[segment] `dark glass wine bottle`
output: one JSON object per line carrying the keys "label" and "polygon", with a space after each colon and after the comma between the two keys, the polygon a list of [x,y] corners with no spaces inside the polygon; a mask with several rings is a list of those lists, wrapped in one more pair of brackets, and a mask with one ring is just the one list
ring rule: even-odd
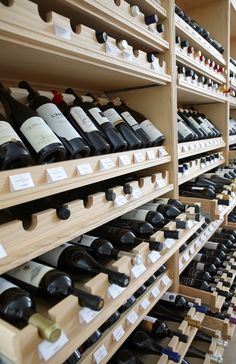
{"label": "dark glass wine bottle", "polygon": [[102,334],[98,328],[79,348],[79,350],[82,354],[94,344],[101,338]]}
{"label": "dark glass wine bottle", "polygon": [[68,159],[73,159],[88,156],[90,152],[90,150],[83,140],[80,134],[75,130],[71,124],[66,118],[55,104],[48,97],[41,95],[30,86],[28,82],[24,81],[19,82],[19,87],[27,90],[29,94],[27,98],[29,102],[29,104],[37,113],[49,126],[52,130],[57,136],[63,144],[67,151],[67,155]]}
{"label": "dark glass wine bottle", "polygon": [[135,354],[126,349],[121,349],[120,351],[116,352],[109,362],[109,364],[144,364]]}
{"label": "dark glass wine bottle", "polygon": [[140,221],[144,222],[145,221],[150,223],[151,224],[156,228],[162,227],[165,223],[165,221],[164,217],[161,213],[152,211],[150,211],[143,209],[135,208],[137,209],[134,209],[121,216],[121,220],[126,220]]}
{"label": "dark glass wine bottle", "polygon": [[[79,304],[82,306],[86,306],[94,310],[101,310],[105,301],[101,297],[94,295],[90,294],[80,289],[74,288],[73,283],[70,277],[65,273],[51,267],[32,261],[30,261],[22,265],[7,272],[6,275],[8,280],[12,281],[25,289],[30,292],[44,296],[53,297],[58,300],[63,298],[71,294],[76,295],[79,299]],[[54,254],[50,252],[51,256]]]}
{"label": "dark glass wine bottle", "polygon": [[120,315],[119,311],[115,311],[99,328],[99,330],[102,334],[103,333],[109,328],[116,322],[120,319]]}
{"label": "dark glass wine bottle", "polygon": [[162,214],[165,218],[174,219],[181,214],[181,211],[173,205],[163,204],[160,202],[157,202],[153,203],[147,203],[141,206],[140,205],[140,209],[158,212]]}
{"label": "dark glass wine bottle", "polygon": [[221,356],[215,356],[208,353],[206,353],[193,346],[190,346],[186,354],[187,359],[189,357],[194,358],[203,359],[205,360],[207,356],[212,362],[219,363],[223,363],[223,360]]}
{"label": "dark glass wine bottle", "polygon": [[60,337],[61,331],[57,324],[53,322],[49,319],[44,317],[40,314],[36,312],[35,303],[33,297],[29,293],[1,277],[0,278],[0,317],[10,323],[20,328],[24,327],[28,324],[35,326],[38,330],[38,334],[44,339],[51,342],[54,342]]}
{"label": "dark glass wine bottle", "polygon": [[5,170],[19,168],[27,167],[31,162],[31,157],[26,147],[11,125],[0,112],[0,170]]}
{"label": "dark glass wine bottle", "polygon": [[61,142],[49,127],[43,119],[38,116],[36,112],[29,107],[19,102],[11,96],[10,91],[4,88],[4,86],[0,83],[0,100],[1,100],[6,113],[8,117],[12,122],[14,128],[28,148],[32,156],[36,159],[39,164],[49,163],[64,160],[66,155],[66,150]]}
{"label": "dark glass wine bottle", "polygon": [[79,350],[78,349],[76,350],[70,355],[65,362],[62,363],[64,364],[77,364],[78,362],[81,358],[81,354]]}
{"label": "dark glass wine bottle", "polygon": [[156,199],[155,199],[154,203],[157,203],[155,202],[162,204],[168,205],[172,205],[182,212],[185,212],[186,211],[186,207],[189,207],[187,206],[180,201],[176,199],[164,198],[158,199],[160,198]]}
{"label": "dark glass wine bottle", "polygon": [[114,226],[121,227],[125,229],[131,230],[136,236],[140,237],[140,236],[144,238],[144,237],[148,237],[154,233],[155,231],[154,226],[149,223],[145,221],[145,222],[134,221],[130,220],[126,220],[116,219],[118,220],[113,220],[112,223]]}
{"label": "dark glass wine bottle", "polygon": [[62,270],[69,273],[71,272],[76,274],[76,277],[81,272],[87,273],[87,274],[95,276],[99,273],[103,273],[107,274],[110,282],[124,287],[128,286],[130,279],[127,275],[123,273],[117,272],[100,264],[90,255],[82,249],[77,246],[72,244],[66,243],[38,257],[39,260],[44,263],[49,264]]}
{"label": "dark glass wine bottle", "polygon": [[221,266],[221,260],[217,257],[212,256],[208,256],[204,254],[198,253],[194,258],[193,260],[200,263],[208,263],[213,264],[217,267]]}

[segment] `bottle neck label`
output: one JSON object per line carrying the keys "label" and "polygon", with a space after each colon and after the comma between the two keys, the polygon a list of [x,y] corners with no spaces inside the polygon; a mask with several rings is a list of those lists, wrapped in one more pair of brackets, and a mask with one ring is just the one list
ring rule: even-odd
{"label": "bottle neck label", "polygon": [[127,213],[122,216],[121,215],[121,219],[128,219],[138,221],[145,221],[146,217],[148,213],[148,211],[147,210],[135,209],[137,210],[133,210]]}
{"label": "bottle neck label", "polygon": [[195,255],[194,260],[200,262],[202,258],[202,254],[196,254],[196,257]]}
{"label": "bottle neck label", "polygon": [[42,105],[36,110],[40,117],[42,117],[57,136],[62,137],[69,141],[76,138],[82,138],[79,134],[73,127],[61,112],[58,108],[57,106],[52,103],[49,103]]}
{"label": "bottle neck label", "polygon": [[161,137],[163,137],[163,134],[154,126],[152,122],[148,120],[145,120],[141,122],[140,125],[142,128],[146,133],[152,140],[155,140]]}
{"label": "bottle neck label", "polygon": [[11,288],[17,288],[17,286],[8,281],[1,277],[0,278],[0,294],[1,294]]}
{"label": "bottle neck label", "polygon": [[122,111],[121,115],[126,122],[127,122],[129,126],[133,128],[138,125],[137,121],[135,120],[131,114],[127,111],[123,112]]}
{"label": "bottle neck label", "polygon": [[77,242],[75,242],[79,244],[77,245],[81,245],[89,247],[92,245],[93,241],[94,241],[99,238],[96,237],[87,235],[82,235],[84,236],[81,236],[80,240]]}
{"label": "bottle neck label", "polygon": [[104,114],[98,107],[94,107],[90,109],[89,110],[90,113],[100,126],[101,125],[105,123],[109,123],[110,125],[110,121],[109,120]]}
{"label": "bottle neck label", "polygon": [[38,288],[41,280],[47,272],[48,272],[53,269],[53,268],[45,266],[41,264],[31,261],[28,262],[12,270],[8,271],[8,275],[19,280],[35,287]]}
{"label": "bottle neck label", "polygon": [[9,123],[6,121],[0,121],[0,145],[2,145],[9,142],[18,142],[18,141],[22,142],[20,138]]}
{"label": "bottle neck label", "polygon": [[44,254],[40,256],[40,260],[47,264],[49,264],[55,267],[57,267],[58,261],[61,254],[68,246],[72,246],[72,244],[66,243],[62,245],[49,251]]}
{"label": "bottle neck label", "polygon": [[177,294],[171,292],[167,292],[160,298],[163,300],[169,302],[175,302],[177,297]]}
{"label": "bottle neck label", "polygon": [[154,323],[158,320],[156,318],[146,315],[144,318],[144,320],[152,323]]}
{"label": "bottle neck label", "polygon": [[117,112],[114,108],[110,108],[108,109],[103,112],[104,114],[114,126],[120,123],[123,123],[124,122],[120,115]]}
{"label": "bottle neck label", "polygon": [[78,106],[75,106],[70,109],[70,112],[74,119],[83,131],[83,132],[88,133],[96,131],[98,131],[98,130],[95,126],[91,120],[87,115],[82,108]]}
{"label": "bottle neck label", "polygon": [[197,190],[195,191],[203,191],[204,189],[204,187],[191,187],[191,190],[193,191]]}
{"label": "bottle neck label", "polygon": [[218,245],[219,244],[215,242],[211,242],[209,241],[205,243],[204,248],[210,249],[213,250],[217,250]]}
{"label": "bottle neck label", "polygon": [[33,148],[36,152],[37,153],[44,148],[48,146],[53,143],[62,144],[60,141],[41,117],[34,116],[28,119],[21,125],[20,130],[25,137],[29,142]]}
{"label": "bottle neck label", "polygon": [[196,268],[197,270],[201,270],[201,271],[205,270],[205,264],[201,263],[197,263]]}

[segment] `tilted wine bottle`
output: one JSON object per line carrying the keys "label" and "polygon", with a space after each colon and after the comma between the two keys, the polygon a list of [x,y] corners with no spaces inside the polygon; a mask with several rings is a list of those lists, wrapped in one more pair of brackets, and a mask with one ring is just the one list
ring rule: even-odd
{"label": "tilted wine bottle", "polygon": [[154,226],[156,228],[163,227],[163,226],[165,223],[164,217],[161,213],[152,211],[150,211],[143,209],[136,208],[129,212],[121,216],[122,221],[123,220],[144,221],[148,222]]}
{"label": "tilted wine bottle", "polygon": [[180,215],[181,213],[181,211],[179,209],[172,205],[164,204],[163,205],[161,201],[159,202],[151,203],[147,203],[143,205],[140,206],[140,209],[158,212],[162,214],[165,218],[169,218],[174,219]]}
{"label": "tilted wine bottle", "polygon": [[120,351],[116,352],[109,362],[109,364],[144,364],[135,354],[126,349],[121,349]]}
{"label": "tilted wine bottle", "polygon": [[61,142],[41,117],[39,117],[37,113],[29,107],[21,103],[12,97],[9,90],[8,90],[0,83],[0,100],[1,100],[7,115],[12,122],[14,128],[25,143],[31,154],[35,158],[39,164],[49,163],[64,160],[66,156],[66,150]]}

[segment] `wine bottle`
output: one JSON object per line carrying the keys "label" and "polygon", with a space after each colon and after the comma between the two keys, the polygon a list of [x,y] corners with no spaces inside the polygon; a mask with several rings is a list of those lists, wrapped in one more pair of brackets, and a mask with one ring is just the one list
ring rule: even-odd
{"label": "wine bottle", "polygon": [[97,330],[95,330],[91,336],[79,347],[79,350],[82,354],[94,344],[101,338],[102,334],[98,328]]}
{"label": "wine bottle", "polygon": [[140,139],[135,135],[133,131],[125,122],[122,117],[118,114],[113,105],[108,99],[97,99],[96,104],[99,105],[103,113],[118,131],[125,140],[127,141],[129,150],[141,148],[142,147],[142,143]]}
{"label": "wine bottle", "polygon": [[121,227],[125,229],[131,230],[135,235],[136,236],[143,237],[143,238],[151,236],[155,231],[154,227],[148,222],[142,222],[137,221],[116,219],[112,221],[113,226]]}
{"label": "wine bottle", "polygon": [[133,264],[141,264],[142,262],[142,257],[140,254],[132,253],[124,251],[120,251],[114,248],[111,242],[105,239],[93,236],[87,235],[82,235],[80,238],[73,241],[73,244],[77,244],[80,247],[87,250],[89,254],[96,255],[102,257],[106,256],[110,257],[114,259],[118,259],[122,257],[123,256],[128,256],[130,257]]}
{"label": "wine bottle", "polygon": [[162,204],[161,200],[160,202],[151,203],[147,203],[141,206],[140,205],[140,209],[145,210],[158,212],[162,214],[165,218],[175,219],[177,217],[181,214],[181,211],[176,208],[175,206],[166,204]]}
{"label": "wine bottle", "polygon": [[78,362],[81,358],[81,354],[79,350],[78,349],[74,351],[67,359],[63,364],[77,364]]}
{"label": "wine bottle", "polygon": [[174,351],[170,348],[164,348],[157,343],[156,340],[151,338],[148,334],[143,331],[139,330],[136,330],[135,332],[131,334],[127,341],[127,345],[131,348],[136,350],[134,351],[140,351],[147,354],[152,354],[160,356],[163,354],[167,355],[169,359],[177,363],[179,362],[181,357],[180,354]]}
{"label": "wine bottle", "polygon": [[[179,109],[178,112],[178,114],[184,121],[187,125],[188,126],[198,135],[198,139],[203,139],[207,137],[207,135],[202,129],[198,123],[189,115],[186,113],[184,109]],[[188,77],[188,70],[186,70],[186,74]]]}
{"label": "wine bottle", "polygon": [[143,209],[136,208],[129,212],[128,212],[120,217],[122,218],[120,219],[125,220],[142,221],[143,222],[145,221],[150,223],[151,224],[156,228],[161,227],[163,226],[165,222],[164,217],[161,213],[152,211],[150,211]]}
{"label": "wine bottle", "polygon": [[210,289],[208,283],[205,281],[204,281],[197,279],[192,278],[181,275],[180,281],[183,285],[195,288],[206,291],[210,291]]}
{"label": "wine bottle", "polygon": [[[179,116],[178,114],[177,117],[177,123],[178,139],[178,143],[186,142],[194,140],[194,135],[192,131],[184,122]],[[180,73],[179,71],[178,73]]]}
{"label": "wine bottle", "polygon": [[14,128],[17,132],[30,151],[31,155],[34,156],[39,164],[49,163],[64,160],[66,155],[66,150],[61,142],[45,122],[43,119],[38,116],[36,112],[27,106],[22,104],[12,97],[9,90],[5,89],[1,83],[0,85],[0,100],[1,100],[6,113],[12,122]]}
{"label": "wine bottle", "polygon": [[49,319],[44,317],[40,314],[36,312],[35,307],[35,303],[32,296],[24,290],[13,284],[4,278],[0,277],[0,317],[12,324],[20,328],[24,327],[28,324],[35,326],[38,330],[38,334],[44,339],[51,342],[54,342],[60,337],[61,331],[57,324],[53,322]]}
{"label": "wine bottle", "polygon": [[208,263],[213,264],[217,267],[221,266],[221,261],[218,257],[210,256],[203,254],[200,253],[196,254],[196,255],[193,260],[200,263]]}
{"label": "wine bottle", "polygon": [[111,152],[118,152],[127,150],[128,145],[126,141],[119,133],[107,117],[103,114],[101,110],[94,102],[95,101],[93,97],[89,95],[85,96],[79,96],[75,93],[73,89],[69,88],[65,92],[72,94],[76,100],[76,104],[82,108],[93,122],[99,130],[101,130],[105,136],[111,147]]}
{"label": "wine bottle", "polygon": [[136,299],[134,295],[132,295],[125,303],[120,306],[118,310],[120,314],[121,314],[129,309],[136,301]]}
{"label": "wine bottle", "polygon": [[165,322],[161,322],[157,319],[151,316],[147,315],[148,316],[145,316],[140,325],[140,328],[151,335],[151,336],[160,339],[164,339],[162,338],[168,337],[173,338],[171,337],[176,336],[180,339],[179,340],[185,343],[189,342],[188,341],[188,336],[179,332],[169,329],[167,324]]}
{"label": "wine bottle", "polygon": [[128,286],[130,280],[128,276],[123,273],[117,272],[104,266],[100,264],[86,252],[78,247],[72,244],[66,243],[38,257],[41,262],[51,265],[69,273],[71,272],[77,274],[78,276],[81,271],[90,275],[95,275],[102,272],[107,274],[110,282],[124,287]]}
{"label": "wine bottle", "polygon": [[27,167],[31,162],[31,157],[26,147],[11,125],[0,112],[0,170],[5,170],[19,168]]}
{"label": "wine bottle", "polygon": [[121,349],[120,351],[116,352],[109,362],[109,364],[144,364],[143,361],[142,361],[133,353],[126,349]]}
{"label": "wine bottle", "polygon": [[190,346],[186,354],[186,357],[196,358],[200,359],[204,359],[209,358],[210,361],[216,363],[223,363],[223,357],[218,354],[217,356],[211,355],[213,354],[206,353],[196,348],[197,347]]}
{"label": "wine bottle", "polygon": [[207,312],[207,308],[205,306],[199,305],[194,302],[192,302],[188,300],[183,296],[179,294],[177,294],[173,292],[165,292],[163,296],[161,298],[159,302],[160,304],[166,306],[164,307],[169,307],[178,309],[184,311],[182,310],[187,310],[191,308],[191,307],[195,307],[196,311],[205,313]]}
{"label": "wine bottle", "polygon": [[181,196],[190,197],[200,198],[207,199],[214,199],[216,198],[216,194],[212,189],[201,187],[192,187],[188,190],[189,189],[185,189],[185,185],[182,185],[180,192]]}
{"label": "wine bottle", "polygon": [[[97,311],[102,309],[104,302],[102,298],[98,296],[92,295],[80,289],[73,288],[73,283],[70,277],[65,273],[51,267],[32,261],[27,262],[18,267],[11,270],[6,273],[7,278],[14,283],[19,284],[19,286],[24,288],[30,292],[44,296],[53,297],[56,299],[62,299],[68,295],[72,294],[78,297],[80,306],[86,306]],[[53,255],[50,251],[51,255]]]}
{"label": "wine bottle", "polygon": [[154,200],[154,203],[157,203],[155,202],[162,204],[171,205],[175,207],[182,212],[185,212],[187,207],[188,207],[188,206],[184,204],[180,201],[176,199],[165,198],[161,198],[161,199],[158,198]]}
{"label": "wine bottle", "polygon": [[62,113],[59,109],[48,97],[41,95],[30,86],[28,82],[24,81],[19,82],[19,87],[28,90],[28,98],[29,104],[37,113],[49,126],[52,130],[57,136],[63,144],[67,151],[67,155],[68,159],[72,159],[89,156],[90,150],[83,140],[80,134],[75,130],[71,124]]}
{"label": "wine bottle", "polygon": [[109,328],[116,322],[120,319],[120,315],[119,311],[115,311],[99,328],[99,330],[102,334],[103,333]]}

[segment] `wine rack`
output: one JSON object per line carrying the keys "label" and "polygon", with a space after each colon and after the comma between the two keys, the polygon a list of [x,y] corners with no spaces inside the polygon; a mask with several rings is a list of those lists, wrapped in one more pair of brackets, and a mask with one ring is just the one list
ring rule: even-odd
{"label": "wine rack", "polygon": [[[129,151],[0,172],[0,209],[131,173],[136,171],[140,179],[130,183],[134,192],[127,198],[120,185],[113,189],[117,196],[114,202],[106,201],[105,194],[101,192],[90,195],[86,204],[80,199],[67,204],[71,212],[70,219],[63,221],[58,219],[54,210],[50,209],[33,215],[30,228],[25,230],[20,220],[0,225],[0,274],[42,254],[151,200],[162,196],[173,198],[179,198],[179,185],[205,172],[225,163],[235,154],[228,147],[236,142],[235,136],[228,136],[228,125],[229,113],[236,109],[236,98],[225,93],[223,87],[235,87],[234,81],[230,86],[229,73],[230,69],[236,73],[229,61],[230,54],[236,59],[235,28],[236,11],[229,2],[200,1],[200,9],[194,1],[175,0],[177,4],[199,22],[201,18],[212,36],[223,44],[225,51],[222,55],[174,12],[174,0],[85,0],[80,2],[73,0],[50,0],[42,6],[39,0],[7,0],[0,3],[0,44],[2,49],[0,63],[1,80],[10,87],[14,97],[26,103],[26,92],[17,88],[17,84],[22,78],[26,79],[44,95],[52,99],[51,89],[56,88],[62,92],[69,86],[98,95],[105,92],[108,96],[120,96],[129,106],[145,115],[162,131],[166,138],[164,146]],[[0,353],[16,364],[61,364],[144,283],[165,263],[168,269],[146,291],[94,345],[84,353],[80,363],[96,363],[96,351],[100,356],[99,363],[105,364],[112,356],[166,291],[170,290],[193,298],[219,312],[225,300],[223,296],[179,285],[179,275],[188,265],[220,225],[236,230],[236,224],[228,222],[228,215],[236,205],[236,197],[227,205],[220,205],[217,200],[194,199],[181,197],[181,201],[188,204],[200,204],[202,213],[213,220],[205,230],[179,255],[179,249],[204,223],[204,215],[197,221],[192,221],[193,210],[188,210],[188,215],[182,213],[176,220],[189,222],[186,229],[177,229],[177,221],[166,224],[165,229],[179,231],[179,239],[166,239],[162,230],[150,236],[150,241],[163,243],[165,248],[161,252],[150,251],[147,243],[143,242],[132,250],[142,256],[143,262],[140,266],[132,266],[130,257],[124,257],[112,263],[112,268],[128,274],[131,278],[129,286],[124,290],[110,285],[106,275],[101,273],[88,281],[84,286],[88,292],[104,297],[105,304],[102,310],[96,315],[78,305],[78,299],[72,295],[53,306],[39,302],[39,308],[61,327],[65,336],[52,356],[46,360],[39,356],[43,340],[39,337],[36,328],[30,325],[20,330],[0,319]],[[228,319],[223,320],[197,313],[192,308],[179,327],[179,331],[189,336],[188,344],[183,344],[174,336],[169,343],[169,347],[180,353],[183,359],[200,326],[213,338],[208,352],[213,354],[219,352],[222,356],[224,350],[213,337],[228,340],[233,338],[234,326]],[[178,144],[176,114],[177,105],[183,107],[194,106],[211,119],[222,133],[222,137]],[[202,168],[195,161],[189,174],[178,179],[178,164],[180,159],[212,151],[218,151],[223,156],[220,161]],[[190,68],[220,84],[222,91],[213,91],[176,76],[176,62]],[[175,33],[204,55],[225,68],[225,74],[216,73],[198,62],[175,44]],[[153,25],[145,25],[144,16],[155,13],[165,28],[164,33],[158,33]],[[96,31],[108,33],[107,41],[99,43],[96,37]],[[232,284],[236,273],[229,264],[234,262],[233,256],[226,269],[233,274],[233,278],[222,277]],[[140,9],[139,15],[132,17],[129,8],[137,4]],[[170,363],[167,356],[163,355],[152,364]],[[147,53],[157,52],[153,62],[147,62]],[[125,49],[120,49],[117,44],[121,40],[128,40]],[[227,25],[229,14],[231,19],[230,33]],[[203,364],[212,364],[211,360],[207,357]],[[236,300],[233,296],[231,304],[236,306]],[[80,322],[86,312],[85,317],[88,322]],[[233,315],[232,306],[227,313]],[[219,289],[227,290],[219,283]],[[71,96],[63,95],[72,101]]]}

